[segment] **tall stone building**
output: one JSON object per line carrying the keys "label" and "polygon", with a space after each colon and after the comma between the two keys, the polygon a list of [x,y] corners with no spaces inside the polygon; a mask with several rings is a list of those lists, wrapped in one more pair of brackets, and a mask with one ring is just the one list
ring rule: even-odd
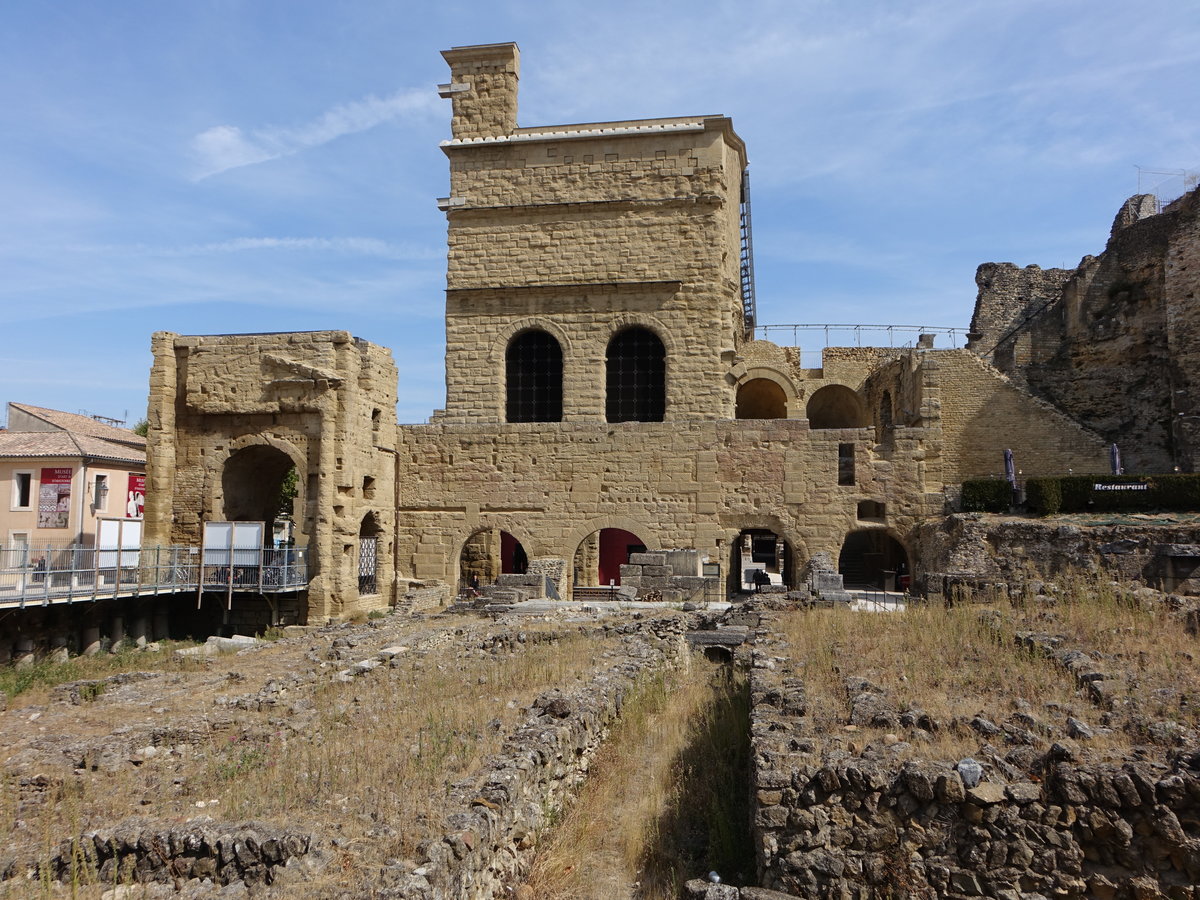
{"label": "tall stone building", "polygon": [[[580,586],[617,582],[631,550],[691,550],[734,589],[757,567],[773,580],[796,585],[815,559],[838,565],[850,580],[876,580],[884,570],[922,566],[910,553],[916,526],[952,505],[963,478],[1002,472],[1003,449],[1014,449],[1026,474],[1106,470],[1104,441],[967,350],[829,348],[820,369],[802,368],[796,350],[753,339],[753,307],[742,287],[742,212],[747,154],[728,117],[704,116],[538,127],[517,126],[518,50],[512,43],[447,50],[451,79],[440,91],[453,102],[452,137],[441,145],[449,160],[446,326],[446,406],[426,425],[395,425],[396,372],[387,351],[341,333],[201,336],[156,335],[151,394],[149,539],[165,543],[192,540],[202,520],[267,515],[251,502],[294,465],[300,476],[295,518],[318,573],[307,596],[309,618],[343,615],[390,602],[413,580],[456,584],[524,569],[545,576],[564,597]],[[378,579],[360,577],[367,546],[379,552]]]}

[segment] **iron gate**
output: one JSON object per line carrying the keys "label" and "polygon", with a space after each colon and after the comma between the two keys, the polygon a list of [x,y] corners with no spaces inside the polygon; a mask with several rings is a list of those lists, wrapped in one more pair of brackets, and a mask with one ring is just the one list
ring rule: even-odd
{"label": "iron gate", "polygon": [[377,554],[378,538],[374,536],[360,536],[358,584],[359,594],[372,594],[377,593]]}

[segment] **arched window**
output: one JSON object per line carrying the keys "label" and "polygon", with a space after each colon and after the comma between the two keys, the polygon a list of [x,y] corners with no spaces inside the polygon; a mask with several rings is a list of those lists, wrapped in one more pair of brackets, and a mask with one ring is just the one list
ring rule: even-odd
{"label": "arched window", "polygon": [[561,349],[556,339],[545,331],[531,330],[519,334],[509,343],[506,353],[506,380],[507,390],[506,421],[511,422],[556,422],[562,419],[563,358]]}
{"label": "arched window", "polygon": [[608,422],[642,421],[647,422],[663,421],[665,410],[665,348],[657,335],[645,328],[633,327],[621,331],[610,340],[607,351],[607,389],[606,416]]}

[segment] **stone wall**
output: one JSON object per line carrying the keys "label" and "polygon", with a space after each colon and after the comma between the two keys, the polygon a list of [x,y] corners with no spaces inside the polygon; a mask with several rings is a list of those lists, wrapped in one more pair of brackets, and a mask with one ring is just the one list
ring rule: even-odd
{"label": "stone wall", "polygon": [[1023,383],[1023,367],[1030,360],[1029,333],[1023,327],[1044,308],[1058,300],[1073,270],[1053,268],[1044,270],[1035,265],[1020,268],[1011,263],[984,263],[977,268],[975,279],[978,291],[971,322],[968,348],[997,365],[1019,383]]}
{"label": "stone wall", "polygon": [[[1054,295],[1051,291],[1062,270],[1018,270],[1010,264],[987,264],[979,269],[980,290],[971,346],[1013,378],[1121,448],[1126,469],[1134,473],[1193,469],[1197,437],[1200,433],[1200,396],[1194,374],[1200,365],[1200,347],[1195,331],[1200,319],[1197,289],[1200,283],[1200,197],[1195,190],[1155,216],[1143,197],[1134,197],[1118,212],[1107,247],[1098,257],[1085,257]],[[1002,323],[1017,318],[1011,327]]]}
{"label": "stone wall", "polygon": [[[597,530],[620,527],[639,536],[646,547],[694,548],[729,571],[734,544],[742,529],[767,528],[790,543],[799,569],[812,553],[825,550],[836,558],[847,533],[861,527],[886,527],[903,539],[922,516],[941,509],[941,496],[927,497],[915,472],[921,450],[918,437],[899,437],[887,459],[873,453],[873,428],[810,430],[805,419],[712,422],[479,426],[451,425],[407,426],[399,430],[399,567],[418,578],[457,583],[462,551],[474,534],[494,528],[509,532],[521,542],[529,558],[575,559],[578,548]],[[887,499],[887,525],[857,521],[857,504],[862,499]],[[838,485],[838,453],[842,442],[855,446],[856,484]]]}
{"label": "stone wall", "polygon": [[[262,335],[224,335],[185,337],[162,331],[153,337],[155,361],[151,376],[145,545],[200,544],[202,521],[265,520],[269,530],[274,511],[268,502],[247,513],[244,500],[270,488],[263,484],[295,465],[298,477],[294,514],[297,545],[308,546],[311,577],[306,618],[317,619],[387,604],[392,598],[393,572],[396,370],[389,351],[339,331]],[[379,534],[377,581],[380,593],[372,598],[358,595],[358,549],[360,533]]]}
{"label": "stone wall", "polygon": [[1014,520],[968,512],[917,527],[914,544],[924,575],[931,581],[923,587],[940,594],[943,576],[1016,587],[1031,577],[1046,579],[1077,572],[1101,573],[1114,580],[1138,582],[1180,594],[1200,595],[1200,523],[1182,524],[1165,521],[1160,524],[1082,525],[1056,520]]}
{"label": "stone wall", "polygon": [[[821,750],[807,722],[809,712],[804,683],[793,668],[787,644],[770,635],[769,615],[760,629],[751,671],[752,784],[759,884],[794,896],[818,898],[964,897],[1193,898],[1200,867],[1192,834],[1192,811],[1200,797],[1200,754],[1182,752],[1163,763],[1131,758],[1122,764],[1089,764],[1077,759],[1070,747],[1058,742],[1029,762],[1040,774],[1036,779],[1012,767],[905,757],[888,746]],[[914,720],[909,731],[924,727]],[[739,897],[737,892],[710,896]]]}

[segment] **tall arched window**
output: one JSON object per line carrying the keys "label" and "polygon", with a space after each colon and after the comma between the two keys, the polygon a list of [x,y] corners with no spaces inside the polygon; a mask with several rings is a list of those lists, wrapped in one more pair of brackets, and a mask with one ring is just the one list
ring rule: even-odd
{"label": "tall arched window", "polygon": [[507,393],[506,418],[508,422],[556,422],[562,420],[563,359],[561,349],[556,339],[545,331],[531,330],[519,334],[509,343],[506,353],[506,375]]}
{"label": "tall arched window", "polygon": [[608,422],[643,421],[648,422],[663,421],[665,409],[665,348],[659,337],[646,328],[632,327],[619,332],[610,340],[607,351],[607,389],[606,416]]}

